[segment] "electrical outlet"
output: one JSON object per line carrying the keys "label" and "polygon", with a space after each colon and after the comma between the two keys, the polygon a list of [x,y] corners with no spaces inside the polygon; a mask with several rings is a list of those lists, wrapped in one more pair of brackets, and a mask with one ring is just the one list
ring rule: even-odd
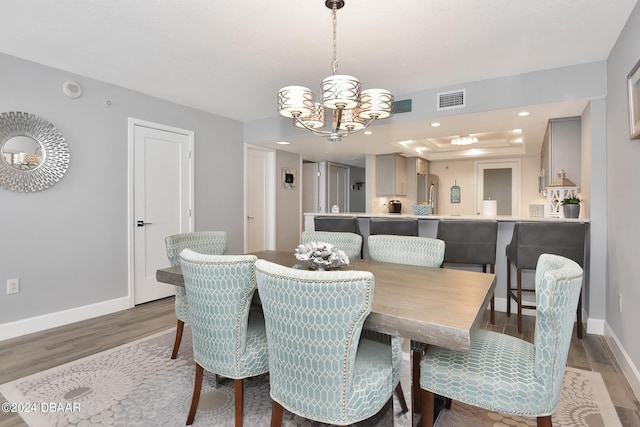
{"label": "electrical outlet", "polygon": [[19,293],[19,279],[15,278],[17,279],[11,279],[7,280],[7,294],[10,294]]}

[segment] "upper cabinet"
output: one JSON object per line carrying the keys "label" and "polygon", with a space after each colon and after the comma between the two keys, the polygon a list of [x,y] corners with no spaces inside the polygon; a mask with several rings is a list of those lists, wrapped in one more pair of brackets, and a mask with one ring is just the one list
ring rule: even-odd
{"label": "upper cabinet", "polygon": [[393,153],[394,154],[376,155],[376,182],[377,196],[405,196],[407,193],[407,158]]}
{"label": "upper cabinet", "polygon": [[581,179],[581,121],[580,117],[570,117],[572,118],[551,119],[548,124],[543,143],[541,154],[541,172],[544,179],[543,185],[546,186],[558,177],[558,172],[562,169],[566,171],[567,177],[579,187]]}
{"label": "upper cabinet", "polygon": [[417,157],[415,158],[416,166],[416,174],[419,175],[428,175],[429,171],[429,163],[427,160]]}

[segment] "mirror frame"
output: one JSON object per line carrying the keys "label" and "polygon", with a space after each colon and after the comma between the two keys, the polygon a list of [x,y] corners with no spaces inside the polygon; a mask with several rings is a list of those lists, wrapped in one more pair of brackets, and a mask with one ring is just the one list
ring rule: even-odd
{"label": "mirror frame", "polygon": [[8,190],[22,192],[35,192],[48,188],[60,180],[67,170],[70,158],[65,138],[54,125],[42,118],[32,114],[23,112],[6,112],[0,114],[0,154],[7,141],[17,136],[26,136],[35,140],[42,148],[42,160],[38,166],[29,170],[23,170],[15,168],[7,163],[4,156],[0,156],[0,185]]}

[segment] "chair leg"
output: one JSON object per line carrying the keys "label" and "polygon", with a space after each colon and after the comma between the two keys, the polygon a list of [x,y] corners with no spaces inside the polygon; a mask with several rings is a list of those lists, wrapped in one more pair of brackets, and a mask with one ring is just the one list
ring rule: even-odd
{"label": "chair leg", "polygon": [[182,333],[183,335],[184,322],[178,319],[177,321],[176,334],[174,345],[171,357],[171,359],[176,359],[177,355],[181,343]]}
{"label": "chair leg", "polygon": [[271,427],[280,427],[282,423],[283,413],[283,408],[280,404],[273,400],[272,409]]}
{"label": "chair leg", "polygon": [[517,317],[518,333],[522,333],[522,276],[522,269],[518,268],[517,271],[517,311],[518,309]]}
{"label": "chair leg", "polygon": [[[490,323],[495,326],[495,291],[492,295],[491,299],[490,314]],[[490,272],[491,274],[495,274],[495,264],[490,264]],[[485,268],[485,273],[486,271],[486,266]]]}
{"label": "chair leg", "polygon": [[191,405],[187,420],[186,425],[192,425],[194,420],[201,392],[202,385],[203,379],[203,374],[204,370],[203,367],[196,363],[196,374],[194,383],[194,387]]}
{"label": "chair leg", "polygon": [[235,427],[242,427],[243,423],[243,379],[234,379],[235,405]]}
{"label": "chair leg", "polygon": [[582,292],[581,290],[579,297],[577,309],[577,338],[582,339],[583,332],[582,317]]}
{"label": "chair leg", "polygon": [[421,398],[421,402],[424,409],[422,413],[421,427],[432,427],[434,422],[434,416],[435,396],[432,392],[422,389],[420,391]]}
{"label": "chair leg", "polygon": [[507,279],[506,283],[507,293],[507,316],[511,316],[511,298],[510,294],[511,290],[511,264],[509,258],[507,258]]}
{"label": "chair leg", "polygon": [[552,418],[549,414],[548,416],[537,417],[537,427],[552,427]]}
{"label": "chair leg", "polygon": [[419,379],[420,381],[420,370],[421,352],[419,351],[411,350],[412,368],[412,388],[411,392],[412,400],[412,411],[417,414],[421,413],[420,390]]}
{"label": "chair leg", "polygon": [[402,411],[402,413],[406,413],[408,411],[408,407],[406,402],[402,388],[401,383],[398,383],[397,387],[395,388],[395,392],[401,407]]}

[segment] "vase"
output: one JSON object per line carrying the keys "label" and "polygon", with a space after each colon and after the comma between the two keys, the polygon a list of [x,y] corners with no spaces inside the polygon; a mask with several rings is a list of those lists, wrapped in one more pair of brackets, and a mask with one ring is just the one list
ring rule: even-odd
{"label": "vase", "polygon": [[579,217],[580,209],[580,205],[578,204],[565,204],[564,206],[563,204],[563,209],[564,217],[567,218],[577,218]]}

